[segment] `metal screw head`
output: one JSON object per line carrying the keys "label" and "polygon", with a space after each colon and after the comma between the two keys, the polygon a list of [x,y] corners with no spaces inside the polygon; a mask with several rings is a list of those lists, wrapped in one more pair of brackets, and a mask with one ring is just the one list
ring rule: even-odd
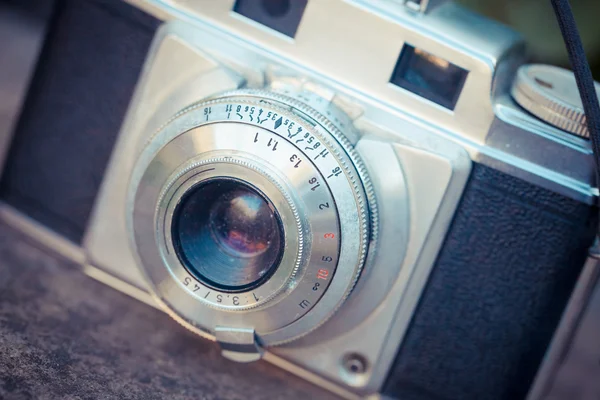
{"label": "metal screw head", "polygon": [[368,363],[365,357],[357,353],[349,353],[344,356],[343,361],[343,366],[346,372],[353,375],[357,375],[362,374],[366,372],[368,367]]}

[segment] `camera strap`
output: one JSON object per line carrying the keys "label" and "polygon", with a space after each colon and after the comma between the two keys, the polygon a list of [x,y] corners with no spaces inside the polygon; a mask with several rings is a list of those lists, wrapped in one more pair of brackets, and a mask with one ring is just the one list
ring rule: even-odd
{"label": "camera strap", "polygon": [[582,42],[570,4],[568,0],[551,0],[552,5],[567,49],[570,63],[574,73],[585,114],[590,138],[594,155],[596,171],[596,186],[600,181],[600,107],[592,75]]}
{"label": "camera strap", "polygon": [[[588,257],[552,342],[529,394],[528,400],[545,400],[549,399],[568,400],[591,398],[600,398],[600,383],[597,377],[597,364],[600,359],[600,349],[598,345],[598,328],[600,322],[600,228],[598,226],[595,241],[588,253]],[[568,0],[551,0],[552,5],[567,49],[570,63],[574,73],[579,93],[583,106],[595,161],[596,187],[600,185],[600,107],[593,79],[571,7]]]}

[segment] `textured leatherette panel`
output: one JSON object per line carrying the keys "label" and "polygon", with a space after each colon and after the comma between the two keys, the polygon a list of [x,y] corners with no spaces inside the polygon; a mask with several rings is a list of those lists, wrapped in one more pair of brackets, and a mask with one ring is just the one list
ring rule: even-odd
{"label": "textured leatherette panel", "polygon": [[494,400],[522,399],[526,394],[585,259],[587,249],[593,238],[595,209],[481,165],[475,165],[472,174],[444,245],[385,387],[385,393],[403,400],[427,399]]}
{"label": "textured leatherette panel", "polygon": [[81,240],[114,144],[155,31],[160,22],[120,0],[58,0],[55,13],[21,116],[17,125],[0,186],[0,198],[58,232],[77,242]]}

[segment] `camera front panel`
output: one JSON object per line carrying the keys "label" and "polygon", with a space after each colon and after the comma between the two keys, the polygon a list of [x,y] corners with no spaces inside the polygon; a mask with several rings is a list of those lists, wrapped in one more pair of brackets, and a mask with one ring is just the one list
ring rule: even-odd
{"label": "camera front panel", "polygon": [[[234,64],[247,65],[238,53],[243,42],[224,38],[218,31],[175,22],[162,27],[154,43],[138,90],[141,94],[132,105],[112,161],[85,245],[93,263],[116,273],[124,267],[122,255],[128,252],[129,268],[138,268],[145,274],[154,293],[178,320],[197,333],[226,343],[229,356],[237,349],[245,349],[244,359],[256,359],[251,353],[264,352],[263,358],[284,366],[290,361],[317,376],[328,379],[336,390],[366,394],[378,391],[384,381],[396,351],[460,197],[471,167],[466,151],[420,127],[408,126],[400,132],[382,130],[363,118],[361,130],[356,129],[350,113],[364,104],[346,97],[327,102],[321,95],[328,88],[316,80],[300,87],[292,69],[268,57],[259,62],[252,47],[245,49],[250,61],[267,66],[259,83]],[[248,173],[230,172],[226,179],[243,179],[284,209],[291,203],[304,227],[289,222],[297,217],[285,218],[284,231],[299,231],[304,241],[303,254],[290,256],[271,277],[279,283],[271,288],[270,280],[255,289],[238,293],[224,293],[189,271],[173,252],[158,253],[163,242],[170,248],[173,237],[165,239],[179,198],[205,178],[224,177],[219,166],[223,162],[256,171],[280,189],[272,190]],[[181,71],[181,63],[164,63],[174,59],[185,61],[186,68],[199,72],[175,83],[171,89],[157,83]],[[366,369],[354,372],[348,368],[347,358],[359,356]],[[227,329],[245,331],[240,344],[223,334]],[[142,200],[139,193],[145,186],[155,194]],[[140,238],[130,238],[133,231],[147,236],[141,249]],[[135,228],[138,207],[145,228]],[[298,242],[290,237],[285,250],[296,248]],[[331,214],[339,225],[327,225],[325,216]],[[238,49],[235,61],[227,57],[233,49]],[[283,191],[285,201],[274,201]],[[403,134],[407,141],[392,140]],[[177,182],[189,182],[182,190]],[[316,357],[326,351],[330,358]],[[113,221],[124,217],[122,225]],[[426,144],[414,139],[427,138]],[[372,340],[361,340],[367,334]]]}

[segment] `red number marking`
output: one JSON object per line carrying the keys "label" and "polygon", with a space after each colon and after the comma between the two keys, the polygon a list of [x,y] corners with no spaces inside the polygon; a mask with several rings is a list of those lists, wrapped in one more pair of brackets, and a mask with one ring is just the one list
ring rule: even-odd
{"label": "red number marking", "polygon": [[329,272],[328,270],[324,269],[320,269],[317,274],[317,278],[326,280],[328,276]]}

